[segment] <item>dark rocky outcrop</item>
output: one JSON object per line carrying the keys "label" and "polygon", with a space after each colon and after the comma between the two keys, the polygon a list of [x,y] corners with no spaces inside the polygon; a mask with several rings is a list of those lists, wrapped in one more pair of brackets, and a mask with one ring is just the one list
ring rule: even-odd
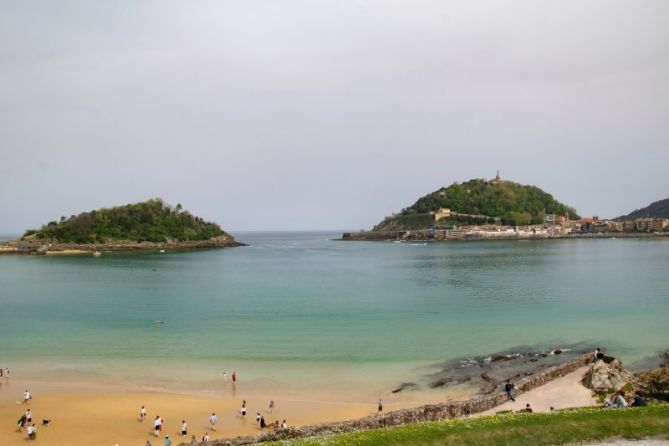
{"label": "dark rocky outcrop", "polygon": [[669,401],[669,353],[664,353],[661,358],[660,366],[654,369],[637,372],[634,377],[638,393],[647,398],[652,398],[660,400]]}
{"label": "dark rocky outcrop", "polygon": [[477,356],[446,361],[435,365],[438,371],[428,374],[421,380],[415,381],[418,387],[426,381],[425,386],[431,388],[437,388],[463,384],[477,390],[480,395],[489,394],[501,388],[507,379],[515,380],[538,373],[547,368],[569,361],[585,352],[593,350],[590,346],[583,344],[575,344],[558,348],[540,349],[536,346],[521,346],[484,356]]}

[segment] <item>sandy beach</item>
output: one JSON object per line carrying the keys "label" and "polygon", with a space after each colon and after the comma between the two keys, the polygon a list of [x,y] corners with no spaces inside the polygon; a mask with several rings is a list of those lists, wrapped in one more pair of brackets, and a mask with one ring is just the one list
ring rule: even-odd
{"label": "sandy beach", "polygon": [[[17,431],[17,421],[29,407],[38,429],[38,442],[45,445],[74,445],[144,445],[147,439],[156,444],[152,429],[152,421],[157,414],[165,420],[161,443],[168,434],[175,444],[188,440],[193,433],[199,439],[208,431],[211,439],[255,434],[261,432],[255,421],[255,412],[261,412],[267,423],[285,419],[289,425],[302,425],[359,418],[376,413],[376,401],[351,403],[354,394],[344,398],[334,393],[313,395],[277,392],[274,396],[276,407],[270,414],[268,407],[269,399],[259,398],[245,383],[223,383],[215,396],[187,392],[155,391],[128,388],[118,384],[26,381],[14,377],[3,380],[0,389],[0,435],[4,445],[24,445],[27,433]],[[456,391],[447,395],[440,393],[422,394],[418,392],[396,395],[384,395],[384,407],[386,411],[466,396]],[[219,418],[217,432],[210,431],[208,420],[213,411]],[[31,390],[33,400],[28,404],[21,403],[25,387]],[[180,437],[181,419],[188,423],[188,438]],[[138,417],[142,404],[147,407],[147,420],[142,423]],[[238,413],[244,398],[247,402],[248,411],[245,418]],[[52,419],[48,426],[41,426],[42,419]]]}
{"label": "sandy beach", "polygon": [[[168,434],[175,444],[188,440],[193,433],[199,439],[208,431],[211,439],[260,433],[255,421],[255,412],[261,412],[267,423],[286,419],[289,425],[303,425],[362,417],[376,413],[376,401],[352,403],[350,398],[337,398],[337,394],[320,394],[316,400],[296,393],[275,396],[276,408],[270,413],[268,406],[269,400],[260,398],[242,383],[223,383],[217,395],[205,395],[185,392],[153,391],[126,388],[121,383],[115,384],[27,381],[14,378],[3,379],[0,388],[0,435],[3,439],[3,445],[24,445],[26,440],[26,433],[17,431],[16,422],[29,407],[38,428],[38,442],[45,445],[120,445],[142,445],[148,440],[155,444],[157,439],[153,436],[152,421],[157,414],[165,420],[161,443]],[[518,410],[529,402],[536,411],[547,411],[552,406],[558,408],[584,406],[596,404],[590,392],[579,383],[588,367],[583,367],[565,376],[519,396],[518,402],[504,404],[484,414],[491,414],[503,410]],[[384,411],[467,397],[465,393],[456,392],[424,394],[419,392],[384,396]],[[213,411],[219,418],[217,432],[210,431],[208,419]],[[23,391],[26,387],[31,390],[34,399],[28,404],[21,403]],[[181,437],[180,430],[182,418],[188,423],[188,438]],[[244,398],[247,402],[248,413],[245,418],[238,413]],[[139,410],[143,404],[147,409],[147,419],[142,423],[139,418]],[[48,426],[41,426],[41,419],[52,419]]]}

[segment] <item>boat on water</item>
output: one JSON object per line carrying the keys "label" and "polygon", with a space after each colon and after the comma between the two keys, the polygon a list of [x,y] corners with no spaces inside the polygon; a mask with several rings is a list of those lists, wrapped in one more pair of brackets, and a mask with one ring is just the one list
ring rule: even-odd
{"label": "boat on water", "polygon": [[97,251],[96,250],[93,254],[94,257],[99,257],[103,254],[101,252]]}

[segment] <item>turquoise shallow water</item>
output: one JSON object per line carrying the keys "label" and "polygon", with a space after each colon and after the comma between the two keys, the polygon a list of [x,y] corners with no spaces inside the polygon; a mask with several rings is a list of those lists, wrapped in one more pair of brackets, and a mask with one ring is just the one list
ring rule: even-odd
{"label": "turquoise shallow water", "polygon": [[127,376],[158,382],[169,381],[170,371],[187,369],[195,376],[224,368],[244,370],[245,376],[290,381],[296,378],[318,385],[349,377],[361,384],[384,381],[377,374],[381,369],[388,383],[403,379],[419,366],[461,356],[484,354],[523,344],[550,346],[583,341],[601,345],[629,362],[669,347],[669,240],[582,240],[413,244],[331,241],[338,233],[240,233],[237,238],[252,245],[244,248],[177,253],[107,254],[95,259],[91,256],[0,256],[0,364],[40,364],[41,370]]}

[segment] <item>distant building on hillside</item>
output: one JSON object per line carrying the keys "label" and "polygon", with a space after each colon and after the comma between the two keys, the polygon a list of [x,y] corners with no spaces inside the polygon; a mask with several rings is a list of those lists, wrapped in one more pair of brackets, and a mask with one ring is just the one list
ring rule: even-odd
{"label": "distant building on hillside", "polygon": [[440,220],[451,216],[451,210],[448,208],[439,208],[434,214],[434,221],[437,222]]}
{"label": "distant building on hillside", "polygon": [[492,184],[499,184],[505,182],[501,177],[499,171],[500,170],[497,170],[497,174],[494,178],[489,181]]}

